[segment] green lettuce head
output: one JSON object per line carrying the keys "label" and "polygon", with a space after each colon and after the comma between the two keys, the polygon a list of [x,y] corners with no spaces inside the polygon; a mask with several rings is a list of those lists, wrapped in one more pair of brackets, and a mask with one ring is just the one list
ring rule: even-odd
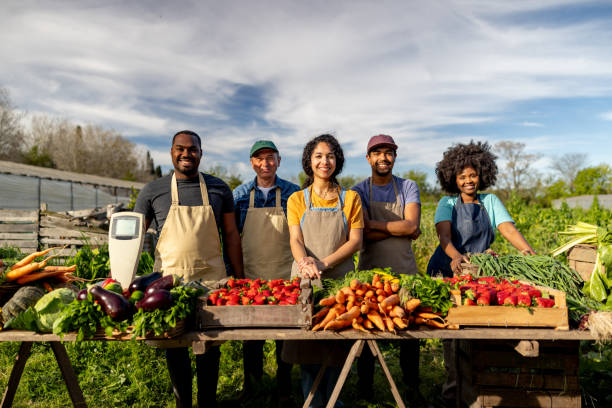
{"label": "green lettuce head", "polygon": [[51,332],[53,327],[53,323],[59,318],[61,313],[67,305],[71,303],[76,297],[72,290],[65,288],[60,288],[46,294],[33,306],[38,315],[37,325],[40,332]]}

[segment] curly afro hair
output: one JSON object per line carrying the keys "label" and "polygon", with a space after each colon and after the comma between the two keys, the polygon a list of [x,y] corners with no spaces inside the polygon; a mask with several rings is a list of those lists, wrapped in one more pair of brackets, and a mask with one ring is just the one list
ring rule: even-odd
{"label": "curly afro hair", "polygon": [[339,143],[335,137],[329,134],[323,134],[312,139],[306,144],[303,151],[302,162],[303,170],[307,176],[301,188],[305,188],[309,186],[313,183],[313,172],[312,168],[311,157],[317,145],[322,142],[327,143],[334,154],[336,159],[336,167],[331,177],[331,181],[338,185],[339,184],[336,177],[341,173],[344,163],[344,156],[343,151]]}
{"label": "curly afro hair", "polygon": [[436,164],[436,174],[442,189],[448,193],[453,194],[459,194],[460,192],[456,183],[456,176],[460,173],[467,167],[473,167],[477,172],[479,176],[479,181],[478,190],[485,190],[491,186],[495,185],[497,178],[498,168],[495,162],[497,156],[492,153],[490,145],[486,142],[478,142],[470,141],[470,144],[457,144],[452,146],[446,150],[441,161]]}

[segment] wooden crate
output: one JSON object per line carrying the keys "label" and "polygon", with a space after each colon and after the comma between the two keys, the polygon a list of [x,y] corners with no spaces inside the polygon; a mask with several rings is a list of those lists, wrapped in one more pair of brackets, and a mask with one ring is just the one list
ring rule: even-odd
{"label": "wooden crate", "polygon": [[228,306],[215,306],[207,305],[206,297],[199,298],[196,313],[196,329],[231,328],[262,327],[289,327],[307,328],[311,327],[313,305],[312,300],[312,288],[302,288],[296,305],[250,305]]}
{"label": "wooden crate", "polygon": [[0,247],[12,247],[17,248],[23,253],[31,253],[36,251],[38,247],[39,213],[38,210],[0,210]]}
{"label": "wooden crate", "polygon": [[589,280],[591,274],[595,265],[597,248],[596,245],[584,244],[578,244],[570,249],[568,252],[567,257],[570,268],[575,269],[585,281]]}
{"label": "wooden crate", "polygon": [[565,293],[551,288],[531,285],[550,294],[555,301],[555,307],[551,308],[531,307],[517,307],[497,305],[493,306],[461,306],[461,293],[457,290],[450,291],[454,306],[449,311],[446,319],[449,327],[455,329],[465,326],[524,327],[552,327],[558,330],[569,330],[568,315]]}
{"label": "wooden crate", "polygon": [[579,364],[578,341],[547,341],[531,342],[537,344],[537,355],[533,357],[524,357],[516,351],[517,343],[503,340],[470,340],[458,342],[459,377],[461,398],[464,403],[473,408],[478,407],[581,407],[581,397],[578,373]]}

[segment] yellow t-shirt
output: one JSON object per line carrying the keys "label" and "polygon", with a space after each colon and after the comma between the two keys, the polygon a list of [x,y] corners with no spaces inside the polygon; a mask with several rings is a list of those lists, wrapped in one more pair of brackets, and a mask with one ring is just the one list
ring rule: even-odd
{"label": "yellow t-shirt", "polygon": [[[363,229],[364,225],[361,200],[358,193],[348,189],[345,193],[343,212],[344,211],[349,229]],[[300,225],[300,221],[306,209],[303,189],[292,194],[287,201],[287,217],[289,226]],[[310,188],[311,203],[312,207],[337,207],[338,198],[330,200],[325,200],[321,198]]]}

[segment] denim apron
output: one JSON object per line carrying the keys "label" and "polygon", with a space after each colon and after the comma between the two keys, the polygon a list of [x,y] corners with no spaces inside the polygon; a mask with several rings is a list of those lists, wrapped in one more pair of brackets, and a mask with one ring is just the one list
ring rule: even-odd
{"label": "denim apron", "polygon": [[[460,254],[471,253],[481,253],[488,249],[495,238],[495,233],[486,210],[479,195],[478,198],[479,203],[463,203],[460,194],[453,209],[451,223],[451,242]],[[434,275],[441,274],[446,277],[452,277],[453,273],[450,266],[451,259],[442,249],[440,245],[438,245],[428,264],[427,271],[428,275]]]}

